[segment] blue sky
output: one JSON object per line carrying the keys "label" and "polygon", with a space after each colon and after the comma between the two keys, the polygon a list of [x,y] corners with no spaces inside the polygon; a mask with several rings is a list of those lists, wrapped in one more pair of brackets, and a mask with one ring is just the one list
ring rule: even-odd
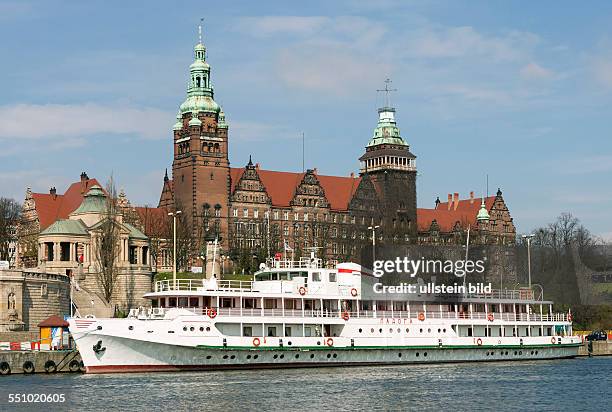
{"label": "blue sky", "polygon": [[112,173],[133,203],[157,205],[164,169],[171,166],[171,129],[179,105],[183,100],[200,16],[205,18],[204,37],[215,87],[215,100],[224,106],[230,126],[230,161],[235,167],[246,164],[249,154],[266,169],[301,171],[301,132],[306,134],[306,167],[317,167],[321,174],[347,175],[358,170],[358,161],[376,123],[384,78],[390,77],[398,90],[392,97],[402,134],[418,157],[418,204],[431,208],[437,195],[443,200],[449,192],[460,192],[463,198],[472,190],[482,193],[487,172],[491,193],[500,186],[521,233],[553,220],[560,212],[572,212],[593,232],[612,239],[612,115],[612,3],[593,1],[582,7],[571,1],[376,1],[294,2],[42,1],[0,0],[0,195],[23,199],[26,186],[41,192],[55,185],[60,192],[84,170],[103,181]]}

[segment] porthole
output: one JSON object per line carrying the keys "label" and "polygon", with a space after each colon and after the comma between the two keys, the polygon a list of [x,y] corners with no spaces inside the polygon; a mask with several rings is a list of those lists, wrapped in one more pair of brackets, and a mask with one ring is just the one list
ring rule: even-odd
{"label": "porthole", "polygon": [[507,351],[506,350],[505,355],[508,355],[510,353]]}
{"label": "porthole", "polygon": [[402,357],[402,353],[398,353],[398,357],[401,358]]}
{"label": "porthole", "polygon": [[516,356],[517,355],[517,351],[514,351],[514,355]]}
{"label": "porthole", "polygon": [[534,355],[534,351],[531,351],[531,355]]}
{"label": "porthole", "polygon": [[419,331],[419,333],[423,333],[423,329],[421,328]]}
{"label": "porthole", "polygon": [[210,332],[210,327],[206,327],[206,332]]}
{"label": "porthole", "polygon": [[251,359],[251,355],[247,355],[246,357],[247,359]]}
{"label": "porthole", "polygon": [[519,355],[522,355],[522,351],[519,351]]}
{"label": "porthole", "polygon": [[253,359],[257,359],[258,357],[258,355],[254,355],[253,358]]}
{"label": "porthole", "polygon": [[441,329],[439,327],[438,329],[438,333],[441,333]]}
{"label": "porthole", "polygon": [[391,327],[389,330],[389,333],[393,333],[393,329]]}
{"label": "porthole", "polygon": [[538,353],[537,349],[535,352],[536,356]]}
{"label": "porthole", "polygon": [[382,333],[383,331],[383,330],[381,327],[379,330],[379,333]]}
{"label": "porthole", "polygon": [[194,326],[190,327],[190,331],[192,332],[196,329],[193,327]]}
{"label": "porthole", "polygon": [[431,329],[429,327],[428,329],[428,333],[431,333]]}
{"label": "porthole", "polygon": [[409,333],[409,328],[406,328],[406,333]]}
{"label": "porthole", "polygon": [[427,352],[424,352],[423,356],[426,357],[427,357]]}
{"label": "porthole", "polygon": [[278,356],[276,353],[274,356],[273,354],[273,359],[277,359],[278,357]]}
{"label": "porthole", "polygon": [[486,356],[489,356],[489,352],[486,352]]}
{"label": "porthole", "polygon": [[231,359],[235,359],[235,355],[231,355],[230,358]]}
{"label": "porthole", "polygon": [[362,333],[362,328],[359,328],[359,333]]}
{"label": "porthole", "polygon": [[333,355],[333,358],[337,358],[337,354],[335,352]]}
{"label": "porthole", "polygon": [[312,359],[316,356],[314,354],[310,354],[310,358]]}
{"label": "porthole", "polygon": [[187,331],[187,326],[184,326],[183,329],[183,331]]}
{"label": "porthole", "polygon": [[446,329],[444,327],[443,332],[444,333],[446,333]]}
{"label": "porthole", "polygon": [[495,352],[491,352],[492,357],[494,354],[495,356]]}
{"label": "porthole", "polygon": [[296,354],[295,357],[297,359],[299,359],[299,354]]}
{"label": "porthole", "polygon": [[210,360],[212,357],[213,356],[210,355],[206,356],[206,359]]}
{"label": "porthole", "polygon": [[102,330],[102,326],[100,324],[98,327],[97,325],[97,330]]}
{"label": "porthole", "polygon": [[401,333],[401,329],[399,327],[397,330],[397,333]]}
{"label": "porthole", "polygon": [[133,330],[134,328],[134,327],[130,325],[128,328],[129,330]]}
{"label": "porthole", "polygon": [[280,357],[280,359],[284,359],[284,354],[281,354]]}
{"label": "porthole", "polygon": [[288,346],[291,346],[292,344],[292,342],[290,341],[288,341]]}
{"label": "porthole", "polygon": [[223,358],[223,359],[227,359],[228,357],[228,355],[224,355]]}
{"label": "porthole", "polygon": [[419,357],[419,352],[416,352],[416,357]]}
{"label": "porthole", "polygon": [[201,333],[202,332],[204,331],[204,327],[200,327],[199,329]]}
{"label": "porthole", "polygon": [[331,358],[331,354],[328,353],[327,356],[328,359]]}
{"label": "porthole", "polygon": [[317,341],[317,345],[320,345],[322,343],[319,341]]}
{"label": "porthole", "polygon": [[371,328],[371,333],[374,333],[374,328]]}

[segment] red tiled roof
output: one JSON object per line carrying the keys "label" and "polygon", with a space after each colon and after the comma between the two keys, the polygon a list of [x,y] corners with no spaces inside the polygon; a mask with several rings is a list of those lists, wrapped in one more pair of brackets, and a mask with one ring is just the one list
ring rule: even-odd
{"label": "red tiled roof", "polygon": [[144,231],[147,236],[165,236],[168,232],[169,219],[168,216],[168,210],[163,207],[135,207],[134,209],[138,215],[141,223],[143,225]]}
{"label": "red tiled roof", "polygon": [[37,327],[68,327],[69,325],[67,321],[60,317],[56,315],[53,315],[39,323]]}
{"label": "red tiled roof", "polygon": [[35,202],[35,205],[39,220],[41,230],[43,230],[54,222],[59,219],[64,219],[82,203],[84,195],[88,189],[95,185],[100,185],[96,179],[89,179],[83,182],[79,181],[72,184],[70,186],[63,195],[53,195],[49,193],[33,193],[32,196]]}
{"label": "red tiled roof", "polygon": [[[303,179],[305,173],[285,172],[257,169],[257,172],[269,196],[271,197],[273,206],[280,207],[289,207],[291,201],[294,196],[297,187]],[[360,182],[361,178],[318,175],[316,176],[320,183],[330,204],[331,209],[336,210],[348,210],[348,205]],[[232,192],[234,191],[238,182],[245,168],[231,168],[230,171],[232,182]]]}
{"label": "red tiled roof", "polygon": [[[475,224],[477,215],[481,204],[481,199],[476,198],[472,199],[459,200],[456,210],[454,210],[451,201],[451,210],[448,210],[448,202],[440,203],[436,209],[417,208],[417,227],[419,231],[428,231],[433,220],[436,220],[442,232],[450,232],[458,221],[463,228],[470,224]],[[485,205],[488,211],[490,211],[495,201],[495,196],[485,197]]]}

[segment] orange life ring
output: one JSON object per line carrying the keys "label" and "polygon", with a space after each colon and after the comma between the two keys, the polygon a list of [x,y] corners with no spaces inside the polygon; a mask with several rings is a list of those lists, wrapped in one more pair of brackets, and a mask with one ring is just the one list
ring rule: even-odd
{"label": "orange life ring", "polygon": [[476,341],[477,345],[480,346],[482,345],[482,339],[480,338],[479,337]]}
{"label": "orange life ring", "polygon": [[209,308],[207,312],[208,316],[212,319],[216,317],[217,316],[217,312],[216,309],[212,308]]}
{"label": "orange life ring", "polygon": [[488,321],[492,322],[494,321],[494,317],[493,313],[489,313],[487,317]]}
{"label": "orange life ring", "polygon": [[257,347],[260,346],[261,343],[259,338],[255,337],[253,340],[253,346]]}
{"label": "orange life ring", "polygon": [[349,311],[344,311],[342,314],[342,319],[346,321],[348,321],[350,317],[349,313],[347,312]]}
{"label": "orange life ring", "polygon": [[301,286],[298,291],[300,295],[304,296],[305,295],[307,290],[306,289],[305,287]]}
{"label": "orange life ring", "polygon": [[358,292],[356,288],[352,288],[350,292],[351,294],[351,296],[356,297],[358,294]]}
{"label": "orange life ring", "polygon": [[333,340],[331,337],[326,340],[326,345],[330,347],[334,346],[333,345]]}
{"label": "orange life ring", "polygon": [[570,323],[571,322],[573,318],[571,313],[569,313],[567,317],[567,319]]}
{"label": "orange life ring", "polygon": [[420,321],[424,321],[425,319],[425,314],[422,312],[421,311],[418,315],[418,320]]}

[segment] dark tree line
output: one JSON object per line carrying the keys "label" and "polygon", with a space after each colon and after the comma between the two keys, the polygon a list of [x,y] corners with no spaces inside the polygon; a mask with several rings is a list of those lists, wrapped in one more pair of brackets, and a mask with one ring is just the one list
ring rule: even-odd
{"label": "dark tree line", "polygon": [[12,257],[10,251],[10,245],[17,241],[17,227],[20,217],[21,207],[20,203],[12,199],[0,197],[0,260],[10,261]]}

